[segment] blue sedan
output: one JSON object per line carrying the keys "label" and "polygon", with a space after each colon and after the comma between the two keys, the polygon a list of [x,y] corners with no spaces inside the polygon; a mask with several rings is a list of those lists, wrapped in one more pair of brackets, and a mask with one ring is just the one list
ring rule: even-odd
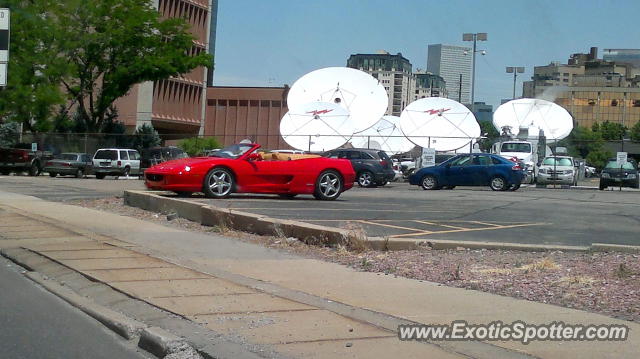
{"label": "blue sedan", "polygon": [[451,189],[457,186],[489,186],[493,191],[515,190],[519,188],[524,175],[522,167],[517,163],[494,154],[480,153],[457,155],[438,165],[420,169],[412,174],[409,178],[410,185],[418,185],[427,190],[434,190],[442,188]]}

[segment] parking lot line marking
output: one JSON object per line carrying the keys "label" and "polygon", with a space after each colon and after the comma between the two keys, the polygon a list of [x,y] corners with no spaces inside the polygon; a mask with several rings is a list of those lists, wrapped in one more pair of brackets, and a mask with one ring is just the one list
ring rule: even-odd
{"label": "parking lot line marking", "polygon": [[450,225],[440,224],[432,222],[421,220],[416,220],[412,221],[415,222],[429,225],[438,226],[455,229],[467,229],[464,227],[452,226]]}
{"label": "parking lot line marking", "polygon": [[[357,222],[367,224],[381,226],[398,229],[407,230],[414,232],[425,232],[424,230],[413,228],[406,227],[393,225],[381,223],[377,223],[364,220],[357,220]],[[432,232],[426,231],[427,233],[431,233]]]}
{"label": "parking lot line marking", "polygon": [[456,230],[435,231],[429,232],[412,233],[404,234],[391,235],[390,238],[411,237],[413,236],[431,234],[443,234],[464,232],[479,231],[505,229],[513,228],[531,226],[544,225],[547,223],[524,223],[526,224],[521,224],[507,225],[495,227],[473,228],[468,228]]}
{"label": "parking lot line marking", "polygon": [[478,221],[469,221],[470,223],[474,223],[484,225],[491,226],[500,227],[501,225],[490,223]]}

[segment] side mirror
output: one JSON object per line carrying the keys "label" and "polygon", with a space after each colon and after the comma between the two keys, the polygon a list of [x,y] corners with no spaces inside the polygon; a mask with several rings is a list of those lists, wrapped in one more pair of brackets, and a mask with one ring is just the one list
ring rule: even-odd
{"label": "side mirror", "polygon": [[252,153],[247,156],[247,160],[252,161],[257,161],[262,159],[262,156],[258,153],[254,153],[256,152]]}

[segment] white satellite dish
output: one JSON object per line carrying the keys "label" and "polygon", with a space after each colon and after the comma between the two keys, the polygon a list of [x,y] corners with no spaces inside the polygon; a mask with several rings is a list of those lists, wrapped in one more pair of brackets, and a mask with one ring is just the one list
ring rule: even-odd
{"label": "white satellite dish", "polygon": [[354,132],[353,123],[350,119],[350,114],[346,109],[334,103],[320,102],[311,102],[291,109],[285,114],[280,123],[280,133],[286,142],[291,146],[299,150],[312,151],[326,151],[337,148],[348,142]]}
{"label": "white satellite dish", "polygon": [[394,116],[383,116],[380,120],[371,127],[364,131],[355,133],[351,141],[354,147],[363,148],[368,148],[381,149],[390,154],[396,154],[408,152],[414,148],[415,144],[408,140],[404,135],[399,127],[400,117]]}
{"label": "white satellite dish", "polygon": [[517,121],[519,128],[538,128],[544,131],[544,134],[547,140],[553,141],[562,139],[568,136],[573,128],[573,118],[566,109],[552,102],[544,100],[525,98],[510,101],[498,107],[494,114],[494,124]]}
{"label": "white satellite dish", "polygon": [[298,79],[290,88],[287,100],[289,108],[294,108],[310,102],[319,101],[339,104],[350,112],[356,132],[365,130],[375,124],[386,112],[388,105],[388,97],[385,89],[374,77],[362,71],[345,67],[329,67],[310,72]]}
{"label": "white satellite dish", "polygon": [[403,133],[411,142],[424,148],[434,148],[438,151],[452,151],[466,146],[480,136],[480,127],[473,114],[467,107],[455,101],[446,98],[432,97],[430,98],[423,98],[409,104],[402,113],[400,119],[400,126]]}

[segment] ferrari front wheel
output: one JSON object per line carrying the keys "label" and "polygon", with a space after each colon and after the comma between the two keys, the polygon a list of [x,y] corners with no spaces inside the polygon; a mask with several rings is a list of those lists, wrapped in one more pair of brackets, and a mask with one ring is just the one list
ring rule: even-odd
{"label": "ferrari front wheel", "polygon": [[343,182],[341,177],[336,171],[328,170],[321,173],[319,177],[317,178],[316,183],[314,195],[315,198],[321,200],[333,200],[337,199],[340,195],[343,189]]}
{"label": "ferrari front wheel", "polygon": [[206,175],[203,187],[203,191],[207,198],[223,198],[227,197],[232,193],[234,186],[234,178],[230,171],[224,168],[214,168]]}

